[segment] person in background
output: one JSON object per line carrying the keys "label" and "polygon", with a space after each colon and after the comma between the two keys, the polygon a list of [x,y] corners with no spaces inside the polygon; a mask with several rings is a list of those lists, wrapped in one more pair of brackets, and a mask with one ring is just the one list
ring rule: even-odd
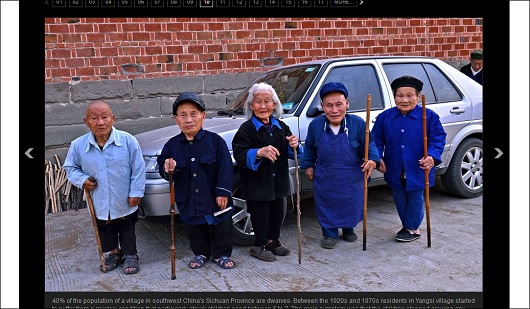
{"label": "person in background", "polygon": [[438,115],[430,109],[426,107],[426,130],[428,149],[428,156],[424,159],[423,114],[422,106],[417,104],[420,100],[423,82],[412,76],[404,75],[392,81],[391,86],[394,96],[396,106],[386,110],[378,115],[372,130],[380,157],[381,157],[379,171],[383,173],[385,181],[392,190],[393,197],[402,226],[395,237],[396,242],[409,242],[420,238],[421,234],[419,229],[424,217],[425,170],[429,170],[429,187],[435,186],[435,166],[441,163],[441,158],[445,145],[446,133],[443,128]]}
{"label": "person in background", "polygon": [[461,67],[460,71],[482,85],[483,83],[483,50],[475,50],[470,53],[469,61],[471,62]]}
{"label": "person in background", "polygon": [[173,115],[176,123],[180,128],[181,132],[167,141],[157,159],[160,175],[167,180],[169,172],[173,172],[175,201],[181,218],[186,227],[191,249],[195,256],[188,264],[189,269],[199,269],[210,259],[224,269],[231,269],[235,267],[235,263],[231,258],[233,247],[231,214],[233,210],[232,190],[233,182],[233,163],[226,142],[217,134],[203,129],[202,125],[206,117],[204,101],[194,92],[183,92],[175,100],[172,107]]}
{"label": "person in background", "polygon": [[283,256],[290,254],[290,250],[281,244],[279,240],[281,228],[285,214],[285,198],[290,195],[289,170],[288,158],[294,159],[294,152],[292,148],[297,148],[299,158],[303,153],[303,149],[298,140],[297,136],[292,133],[288,125],[278,119],[282,113],[282,106],[276,91],[271,85],[264,83],[256,83],[249,88],[249,93],[244,105],[247,120],[241,124],[232,141],[234,159],[238,163],[242,197],[246,200],[248,213],[249,213],[255,236],[254,246],[250,250],[250,255],[265,261],[276,261],[276,255]]}
{"label": "person in background", "polygon": [[303,160],[300,166],[310,181],[313,181],[315,207],[318,220],[324,237],[321,241],[321,247],[331,249],[336,246],[339,235],[339,229],[342,229],[342,238],[349,242],[354,242],[358,238],[354,231],[354,227],[363,220],[364,192],[364,172],[367,171],[368,177],[379,164],[379,155],[372,135],[370,135],[368,160],[364,163],[366,138],[366,122],[358,116],[346,113],[349,107],[348,92],[344,84],[336,82],[328,82],[320,88],[321,105],[325,114],[316,118],[310,123],[305,143]]}
{"label": "person in background", "polygon": [[140,269],[138,261],[135,226],[138,221],[138,206],[144,194],[145,184],[145,164],[139,144],[135,137],[124,131],[118,130],[114,127],[115,117],[109,105],[104,100],[95,100],[88,104],[84,122],[91,131],[72,141],[63,166],[67,173],[67,178],[74,186],[90,191],[94,206],[102,252],[110,252],[105,259],[105,266],[107,271],[113,270],[124,262],[124,274],[136,274]]}

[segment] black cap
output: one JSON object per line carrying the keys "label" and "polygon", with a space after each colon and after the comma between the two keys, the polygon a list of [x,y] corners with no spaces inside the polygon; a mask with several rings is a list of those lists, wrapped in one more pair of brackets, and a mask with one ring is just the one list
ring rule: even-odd
{"label": "black cap", "polygon": [[337,82],[329,82],[322,86],[320,90],[320,96],[322,100],[328,93],[335,92],[340,92],[344,94],[345,98],[348,98],[348,92],[346,88],[343,83]]}
{"label": "black cap", "polygon": [[482,60],[483,58],[483,54],[482,50],[475,50],[471,52],[470,57],[471,59],[478,60]]}
{"label": "black cap", "polygon": [[395,79],[391,84],[392,91],[395,93],[398,88],[403,87],[411,87],[415,88],[418,92],[421,92],[423,86],[423,82],[422,82],[418,79],[412,76],[405,75]]}
{"label": "black cap", "polygon": [[203,101],[196,93],[190,92],[182,92],[177,98],[174,102],[173,105],[173,115],[176,115],[178,106],[182,103],[187,102],[194,103],[198,106],[201,111],[205,111],[205,105]]}

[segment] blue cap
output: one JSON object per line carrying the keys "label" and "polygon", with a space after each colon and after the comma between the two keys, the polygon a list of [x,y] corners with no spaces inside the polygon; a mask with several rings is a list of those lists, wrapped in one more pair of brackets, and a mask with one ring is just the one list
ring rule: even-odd
{"label": "blue cap", "polygon": [[348,92],[344,84],[337,82],[330,82],[324,85],[321,87],[320,92],[321,101],[328,94],[332,92],[340,92],[344,94],[345,98],[348,98]]}
{"label": "blue cap", "polygon": [[174,102],[172,108],[173,106],[173,115],[176,115],[178,106],[182,103],[185,102],[195,103],[200,109],[201,111],[205,111],[205,105],[203,101],[196,93],[190,92],[182,92],[177,98]]}

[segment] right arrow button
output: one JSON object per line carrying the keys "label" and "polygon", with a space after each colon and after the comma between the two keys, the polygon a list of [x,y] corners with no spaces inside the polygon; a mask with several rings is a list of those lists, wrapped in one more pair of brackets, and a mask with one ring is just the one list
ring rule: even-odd
{"label": "right arrow button", "polygon": [[495,149],[498,153],[495,157],[495,159],[497,159],[503,155],[503,153],[499,148],[495,148]]}

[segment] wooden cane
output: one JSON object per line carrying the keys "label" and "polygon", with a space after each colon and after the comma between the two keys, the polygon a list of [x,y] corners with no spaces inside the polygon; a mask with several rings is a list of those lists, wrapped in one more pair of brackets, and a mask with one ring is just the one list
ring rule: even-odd
{"label": "wooden cane", "polygon": [[[363,251],[366,251],[367,225],[367,208],[368,186],[368,170],[366,169],[364,173],[364,194],[363,217]],[[371,94],[368,94],[367,97],[366,121],[365,136],[365,152],[364,156],[365,168],[368,161],[369,145],[370,132],[369,128],[370,118],[371,98]]]}
{"label": "wooden cane", "polygon": [[[85,189],[85,194],[87,199],[88,205],[90,211],[96,239],[102,270],[105,274],[106,270],[106,265],[102,250],[100,237],[99,236],[99,232],[97,224],[95,212],[90,192],[88,189]],[[90,175],[89,179],[93,183],[95,179],[91,176]]]}
{"label": "wooden cane", "polygon": [[293,148],[295,164],[296,187],[297,218],[298,234],[298,261],[300,265],[301,263],[302,240],[301,221],[300,200],[300,192],[299,175],[299,171],[297,153],[296,147]]}
{"label": "wooden cane", "polygon": [[176,254],[175,241],[174,230],[175,204],[174,190],[173,179],[173,172],[169,170],[168,174],[170,190],[170,206],[171,240],[170,250],[171,256],[171,279],[174,280],[176,279]]}
{"label": "wooden cane", "polygon": [[[430,170],[425,168],[425,205],[426,211],[427,233],[428,247],[431,247],[431,238],[430,217],[430,213],[429,186],[430,188],[429,181],[429,174]],[[426,114],[426,99],[425,95],[422,95],[422,103],[423,125],[423,134],[424,160],[428,155],[428,139],[427,135]]]}

